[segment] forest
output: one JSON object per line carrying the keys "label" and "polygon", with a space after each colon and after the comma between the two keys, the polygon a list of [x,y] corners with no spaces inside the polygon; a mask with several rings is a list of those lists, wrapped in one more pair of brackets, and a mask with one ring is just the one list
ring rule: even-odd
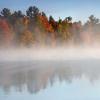
{"label": "forest", "polygon": [[69,16],[64,19],[59,18],[59,20],[55,20],[52,16],[47,17],[46,13],[41,11],[35,6],[30,6],[26,11],[25,15],[22,11],[15,11],[11,12],[11,10],[7,8],[2,8],[4,9],[0,10],[0,47],[15,46],[21,47],[42,46],[52,46],[50,47],[60,46],[75,45],[85,45],[85,44],[89,45],[98,44],[99,46],[100,40],[100,23],[98,18],[97,18],[93,15],[89,16],[88,20],[84,23],[83,24],[80,20],[77,22],[73,22],[72,18],[73,17]]}

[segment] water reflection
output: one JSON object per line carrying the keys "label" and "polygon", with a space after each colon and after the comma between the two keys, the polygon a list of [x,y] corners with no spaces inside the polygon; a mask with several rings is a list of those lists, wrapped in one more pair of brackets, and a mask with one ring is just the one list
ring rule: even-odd
{"label": "water reflection", "polygon": [[46,89],[48,86],[49,83],[52,87],[56,80],[60,80],[58,81],[61,82],[65,81],[71,83],[73,79],[79,79],[83,76],[87,77],[90,82],[94,82],[95,80],[99,79],[100,75],[100,60],[82,60],[78,61],[73,60],[75,61],[42,61],[24,62],[2,63],[0,63],[0,89],[1,87],[4,91],[9,93],[10,89],[13,87],[14,87],[16,91],[23,91],[26,85],[26,87],[29,93],[37,93],[42,89]]}

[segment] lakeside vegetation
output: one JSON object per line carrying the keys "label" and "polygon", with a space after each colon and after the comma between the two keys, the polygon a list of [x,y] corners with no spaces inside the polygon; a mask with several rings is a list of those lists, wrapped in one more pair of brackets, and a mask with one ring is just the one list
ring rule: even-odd
{"label": "lakeside vegetation", "polygon": [[18,11],[11,12],[10,9],[6,8],[2,9],[0,13],[0,47],[5,46],[11,46],[9,45],[16,46],[24,46],[28,47],[33,46],[50,46],[67,45],[73,44],[76,45],[82,44],[86,44],[90,45],[94,43],[94,41],[99,44],[100,42],[100,23],[98,18],[94,17],[94,15],[91,15],[87,21],[86,23],[82,24],[82,22],[81,21],[75,22],[72,21],[72,17],[68,16],[63,21],[60,17],[58,21],[57,21],[51,16],[48,18],[46,14],[38,9],[36,6],[31,6],[26,10],[26,14],[25,14],[21,11],[20,10]]}

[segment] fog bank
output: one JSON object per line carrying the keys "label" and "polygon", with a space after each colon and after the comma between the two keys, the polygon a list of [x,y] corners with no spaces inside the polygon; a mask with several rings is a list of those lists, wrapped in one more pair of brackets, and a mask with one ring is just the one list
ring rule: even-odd
{"label": "fog bank", "polygon": [[100,48],[98,47],[83,47],[85,48],[81,47],[67,47],[69,48],[63,47],[60,47],[56,48],[16,48],[16,49],[14,48],[10,49],[12,48],[8,49],[0,49],[0,62],[11,61],[27,61],[42,60],[61,60],[59,61],[64,60],[73,60],[88,59],[100,59]]}

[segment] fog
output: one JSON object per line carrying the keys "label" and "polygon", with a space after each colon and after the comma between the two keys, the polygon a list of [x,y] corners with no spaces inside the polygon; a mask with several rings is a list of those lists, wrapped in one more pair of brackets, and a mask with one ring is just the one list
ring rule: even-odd
{"label": "fog", "polygon": [[100,59],[100,48],[98,47],[57,47],[55,48],[14,48],[4,49],[0,49],[0,62],[15,61],[27,61],[42,60],[72,60],[87,59]]}

